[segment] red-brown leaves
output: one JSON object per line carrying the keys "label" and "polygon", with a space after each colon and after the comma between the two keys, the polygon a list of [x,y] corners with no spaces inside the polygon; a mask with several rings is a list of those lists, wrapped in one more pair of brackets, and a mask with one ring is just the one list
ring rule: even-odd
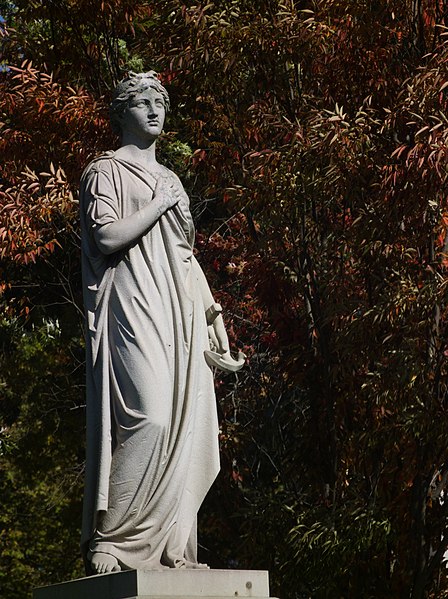
{"label": "red-brown leaves", "polygon": [[[0,196],[2,236],[1,258],[27,263],[52,252],[58,244],[58,236],[72,226],[77,214],[75,202],[80,174],[87,161],[111,140],[107,121],[97,101],[81,87],[75,88],[56,80],[52,74],[38,71],[28,61],[20,67],[12,67],[3,76],[1,87],[4,92],[0,101],[1,118],[0,127],[0,151],[6,156],[2,166]],[[52,166],[64,163],[64,168]]]}
{"label": "red-brown leaves", "polygon": [[50,163],[50,173],[42,173],[38,175],[29,169],[21,174],[21,181],[17,183],[15,188],[0,191],[1,221],[0,237],[1,241],[0,258],[22,262],[26,264],[30,261],[35,262],[37,258],[53,252],[58,243],[57,235],[62,233],[61,228],[66,229],[74,219],[76,208],[72,193],[66,180],[64,171],[60,168],[56,169]]}

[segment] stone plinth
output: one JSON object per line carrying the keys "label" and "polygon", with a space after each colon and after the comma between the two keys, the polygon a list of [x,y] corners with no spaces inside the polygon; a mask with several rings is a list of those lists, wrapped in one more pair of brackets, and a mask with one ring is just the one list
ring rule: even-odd
{"label": "stone plinth", "polygon": [[249,597],[253,599],[269,599],[268,571],[236,570],[178,570],[170,569],[162,571],[138,571],[134,570],[88,577],[47,587],[42,587],[34,590],[34,599],[193,599],[224,599]]}

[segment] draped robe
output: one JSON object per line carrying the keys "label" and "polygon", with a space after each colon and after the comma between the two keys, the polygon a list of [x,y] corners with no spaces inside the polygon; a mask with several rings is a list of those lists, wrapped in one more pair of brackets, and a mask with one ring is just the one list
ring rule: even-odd
{"label": "draped robe", "polygon": [[[91,163],[83,174],[80,195],[84,300],[87,320],[87,450],[82,541],[84,553],[101,552],[115,556],[123,568],[150,569],[191,566],[196,563],[196,514],[219,469],[218,430],[212,373],[202,354],[209,346],[204,304],[197,279],[199,266],[192,252],[194,233],[188,199],[176,175],[156,164],[153,173],[110,152]],[[128,247],[111,255],[102,254],[94,239],[94,229],[131,215],[152,200],[157,177],[161,175],[172,177],[182,190],[181,201],[163,214],[147,232]]]}

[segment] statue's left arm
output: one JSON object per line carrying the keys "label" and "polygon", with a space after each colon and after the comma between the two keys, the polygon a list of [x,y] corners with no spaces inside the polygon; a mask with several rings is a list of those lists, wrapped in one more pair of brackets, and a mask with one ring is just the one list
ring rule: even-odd
{"label": "statue's left arm", "polygon": [[194,256],[192,258],[192,265],[195,277],[199,287],[204,307],[204,312],[206,313],[209,326],[209,333],[213,341],[217,346],[219,353],[223,355],[228,354],[230,350],[228,338],[225,328],[222,314],[215,309],[216,303],[202,269]]}

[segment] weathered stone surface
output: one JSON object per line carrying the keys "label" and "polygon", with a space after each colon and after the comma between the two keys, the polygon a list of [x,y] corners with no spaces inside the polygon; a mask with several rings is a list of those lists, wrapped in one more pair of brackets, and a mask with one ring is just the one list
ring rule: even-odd
{"label": "weathered stone surface", "polygon": [[265,599],[269,598],[268,571],[220,570],[186,570],[170,569],[162,571],[138,571],[134,570],[89,577],[47,587],[39,588],[34,591],[34,599],[181,599],[219,599],[240,598]]}
{"label": "weathered stone surface", "polygon": [[113,122],[121,134],[121,147],[96,158],[86,169],[81,180],[80,197],[83,285],[87,327],[87,451],[82,543],[88,573],[102,574],[123,569],[156,570],[164,566],[172,568],[197,568],[196,541],[196,517],[200,506],[219,470],[218,427],[212,370],[206,362],[205,352],[214,349],[217,367],[234,370],[243,366],[244,357],[234,360],[231,355],[220,307],[215,301],[202,270],[193,253],[195,232],[187,195],[178,177],[156,161],[156,141],[161,133],[169,99],[154,72],[130,75],[117,86],[111,108]]}

